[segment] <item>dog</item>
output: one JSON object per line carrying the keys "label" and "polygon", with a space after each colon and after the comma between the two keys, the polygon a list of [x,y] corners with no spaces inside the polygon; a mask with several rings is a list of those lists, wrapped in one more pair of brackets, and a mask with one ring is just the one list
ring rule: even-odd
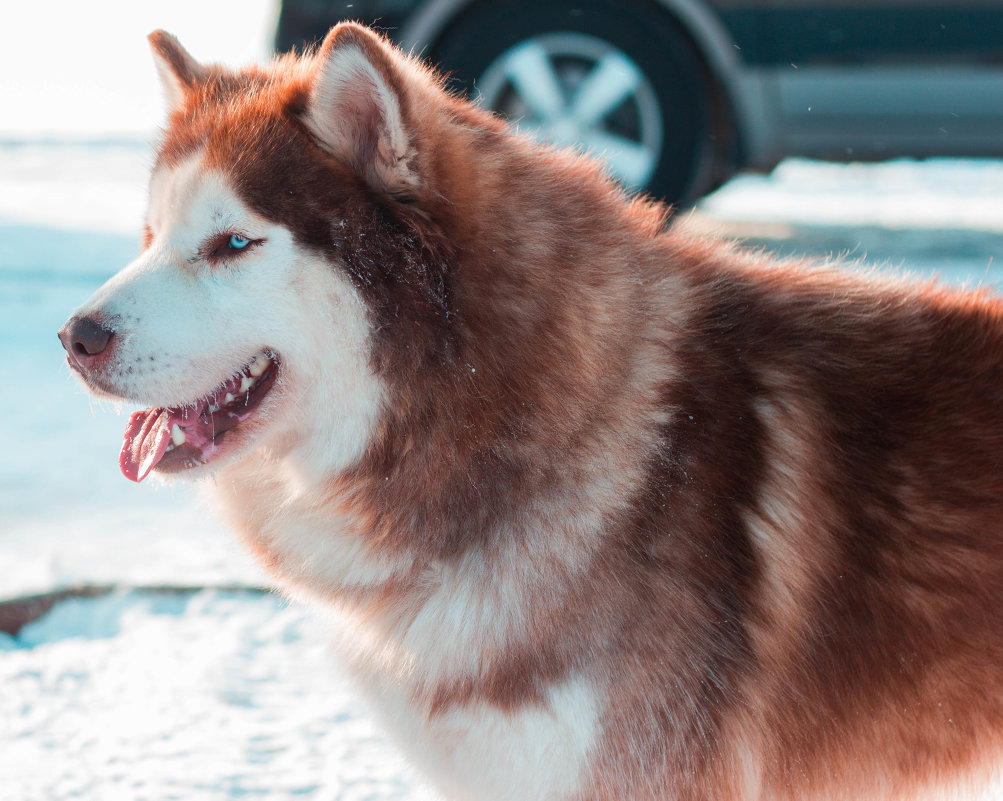
{"label": "dog", "polygon": [[152,172],[142,253],[77,310],[59,333],[71,368],[94,394],[147,406],[129,419],[120,461],[125,476],[205,479],[235,530],[289,594],[338,611],[338,650],[388,730],[447,799],[736,800],[1003,798],[1003,303],[994,295],[764,255],[686,232],[658,202],[625,193],[593,160],[534,141],[445,89],[433,71],[363,26],[340,23],[315,50],[239,71],[198,63],[166,32],[149,37],[170,110]]}

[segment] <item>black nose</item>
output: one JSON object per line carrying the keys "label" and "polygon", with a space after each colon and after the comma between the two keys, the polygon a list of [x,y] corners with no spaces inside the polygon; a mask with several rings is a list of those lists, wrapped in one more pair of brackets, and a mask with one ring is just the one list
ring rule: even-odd
{"label": "black nose", "polygon": [[106,328],[94,319],[87,317],[74,317],[69,320],[57,334],[72,363],[81,368],[87,368],[94,360],[99,355],[106,350],[113,335],[112,331]]}

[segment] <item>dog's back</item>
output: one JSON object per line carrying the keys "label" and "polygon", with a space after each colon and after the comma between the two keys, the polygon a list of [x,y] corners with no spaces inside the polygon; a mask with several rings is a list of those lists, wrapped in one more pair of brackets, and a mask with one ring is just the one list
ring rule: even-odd
{"label": "dog's back", "polygon": [[610,712],[617,759],[598,773],[604,780],[624,770],[623,753],[636,755],[617,797],[651,764],[666,765],[667,784],[652,795],[666,797],[678,776],[694,777],[683,797],[899,798],[954,797],[977,787],[976,797],[998,797],[1003,725],[1003,613],[996,599],[1003,584],[1003,480],[998,453],[1003,443],[1002,310],[998,301],[929,286],[908,287],[726,253],[709,256],[697,247],[673,244],[690,282],[685,320],[670,340],[668,361],[678,373],[660,389],[670,418],[660,432],[645,491],[620,536],[630,590],[623,630],[630,632],[627,652],[649,654],[646,662],[617,671]]}
{"label": "dog's back", "polygon": [[[218,496],[245,539],[289,589],[337,606],[349,622],[342,641],[352,669],[403,744],[451,797],[513,799],[906,799],[998,794],[1003,741],[1003,378],[1003,307],[996,298],[798,264],[782,264],[666,229],[663,208],[624,197],[594,164],[514,136],[498,121],[443,92],[429,75],[362,28],[341,25],[315,56],[237,75],[201,68],[164,35],[153,41],[176,106],[158,158],[161,184],[212,174],[211,190],[288,234],[299,290],[309,286],[297,333],[267,369],[299,414],[277,411],[217,475]],[[213,292],[268,268],[269,244],[262,236],[255,263],[212,274]],[[160,440],[127,460],[136,476],[168,447]],[[86,313],[106,312],[130,286],[124,278]],[[127,349],[135,310],[114,334]]]}

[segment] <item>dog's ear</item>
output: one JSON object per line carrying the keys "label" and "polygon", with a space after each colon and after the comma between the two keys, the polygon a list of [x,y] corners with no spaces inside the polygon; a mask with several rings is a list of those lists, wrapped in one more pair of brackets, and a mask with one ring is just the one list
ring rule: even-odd
{"label": "dog's ear", "polygon": [[162,30],[156,30],[148,36],[157,70],[164,88],[169,111],[173,111],[181,105],[187,92],[203,78],[204,69],[181,45],[174,36]]}
{"label": "dog's ear", "polygon": [[417,186],[418,180],[410,163],[413,152],[413,143],[408,129],[406,101],[397,53],[377,35],[357,23],[341,23],[329,32],[317,54],[315,71],[312,77],[305,120],[323,147],[343,161],[374,187],[396,194],[407,193]]}

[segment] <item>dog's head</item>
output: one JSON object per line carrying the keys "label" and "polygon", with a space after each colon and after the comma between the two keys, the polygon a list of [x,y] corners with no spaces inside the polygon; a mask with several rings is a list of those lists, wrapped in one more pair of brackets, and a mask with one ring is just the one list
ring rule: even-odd
{"label": "dog's head", "polygon": [[411,337],[447,315],[438,261],[419,218],[417,197],[430,191],[416,118],[434,105],[428,98],[447,99],[428,75],[367,29],[347,23],[332,30],[316,53],[238,72],[196,62],[169,33],[155,32],[150,39],[169,105],[169,116],[152,173],[142,253],[80,306],[59,333],[71,368],[94,394],[148,407],[130,418],[121,455],[122,472],[138,482],[152,470],[197,476],[259,448],[278,457],[300,448],[325,471],[347,463],[363,449],[382,399],[380,343],[390,329],[411,328]]}

